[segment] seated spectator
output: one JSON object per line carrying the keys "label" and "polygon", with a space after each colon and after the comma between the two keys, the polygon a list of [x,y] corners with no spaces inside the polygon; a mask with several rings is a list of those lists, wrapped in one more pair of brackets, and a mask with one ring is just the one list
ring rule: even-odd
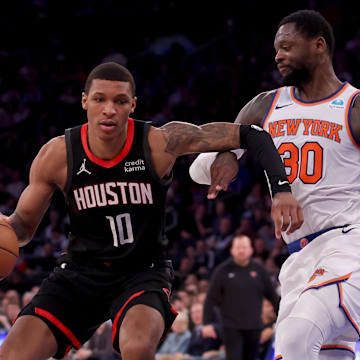
{"label": "seated spectator", "polygon": [[259,360],[265,360],[269,349],[274,339],[275,331],[276,314],[275,313],[274,308],[269,300],[265,299],[263,301],[262,313],[261,317],[262,317],[263,324],[264,326],[262,330],[259,342],[260,343],[259,350]]}
{"label": "seated spectator", "polygon": [[168,360],[171,355],[178,353],[185,353],[189,345],[191,334],[189,328],[189,319],[187,313],[179,313],[173,324],[171,329],[172,331],[167,337],[160,347],[156,355],[156,360]]}
{"label": "seated spectator", "polygon": [[121,359],[113,350],[112,343],[112,329],[111,322],[107,321],[102,324],[86,344],[72,355],[71,360],[108,360]]}
{"label": "seated spectator", "polygon": [[215,357],[222,343],[220,332],[218,328],[216,328],[216,333],[217,337],[215,338],[207,337],[209,338],[204,338],[202,334],[203,322],[203,304],[199,303],[192,304],[190,312],[191,320],[194,326],[192,331],[189,345],[186,352],[181,354],[176,354],[173,359],[174,360],[188,359],[197,358],[204,358]]}

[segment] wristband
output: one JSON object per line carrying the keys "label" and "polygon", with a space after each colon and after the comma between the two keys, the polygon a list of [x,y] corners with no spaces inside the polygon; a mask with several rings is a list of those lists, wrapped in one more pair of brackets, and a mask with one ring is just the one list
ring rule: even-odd
{"label": "wristband", "polygon": [[240,147],[243,149],[248,149],[250,155],[254,160],[257,163],[264,169],[270,187],[270,191],[272,196],[279,192],[291,192],[291,188],[280,156],[269,133],[268,133],[258,126],[254,125],[241,125],[239,129],[240,133]]}

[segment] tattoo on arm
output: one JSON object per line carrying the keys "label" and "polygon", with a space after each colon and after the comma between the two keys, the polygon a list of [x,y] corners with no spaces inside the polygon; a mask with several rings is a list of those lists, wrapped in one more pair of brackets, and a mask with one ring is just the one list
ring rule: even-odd
{"label": "tattoo on arm", "polygon": [[240,147],[239,140],[239,126],[229,123],[211,123],[200,126],[196,126],[191,124],[175,122],[171,122],[161,127],[166,131],[164,135],[166,143],[166,147],[165,151],[176,156],[192,153],[214,151],[221,151],[238,148]]}

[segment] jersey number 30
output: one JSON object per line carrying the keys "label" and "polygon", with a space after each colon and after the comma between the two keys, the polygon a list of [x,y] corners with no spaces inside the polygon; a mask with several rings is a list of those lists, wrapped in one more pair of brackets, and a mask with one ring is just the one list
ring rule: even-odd
{"label": "jersey number 30", "polygon": [[117,217],[110,216],[106,216],[110,223],[110,227],[112,232],[113,238],[113,243],[114,247],[119,247],[119,243],[121,245],[132,243],[134,240],[132,227],[130,215],[129,213],[125,213],[115,216]]}
{"label": "jersey number 30", "polygon": [[323,149],[318,142],[306,142],[300,149],[293,143],[282,143],[278,150],[279,153],[282,157],[285,167],[290,169],[290,174],[288,174],[288,180],[291,184],[298,176],[302,182],[306,184],[315,184],[322,178],[323,170]]}

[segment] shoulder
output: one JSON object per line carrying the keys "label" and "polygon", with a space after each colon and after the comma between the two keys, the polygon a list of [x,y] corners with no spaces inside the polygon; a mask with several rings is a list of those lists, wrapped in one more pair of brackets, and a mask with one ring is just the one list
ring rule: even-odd
{"label": "shoulder", "polygon": [[65,184],[67,167],[67,163],[66,144],[64,136],[59,136],[50,140],[50,141],[43,145],[33,162],[31,169],[31,174],[46,181],[47,182],[55,184],[61,187]]}
{"label": "shoulder", "polygon": [[267,112],[276,92],[279,89],[274,89],[269,91],[263,92],[257,95],[244,106],[238,115],[235,121],[236,123],[247,124],[252,124],[261,125],[262,122]]}

